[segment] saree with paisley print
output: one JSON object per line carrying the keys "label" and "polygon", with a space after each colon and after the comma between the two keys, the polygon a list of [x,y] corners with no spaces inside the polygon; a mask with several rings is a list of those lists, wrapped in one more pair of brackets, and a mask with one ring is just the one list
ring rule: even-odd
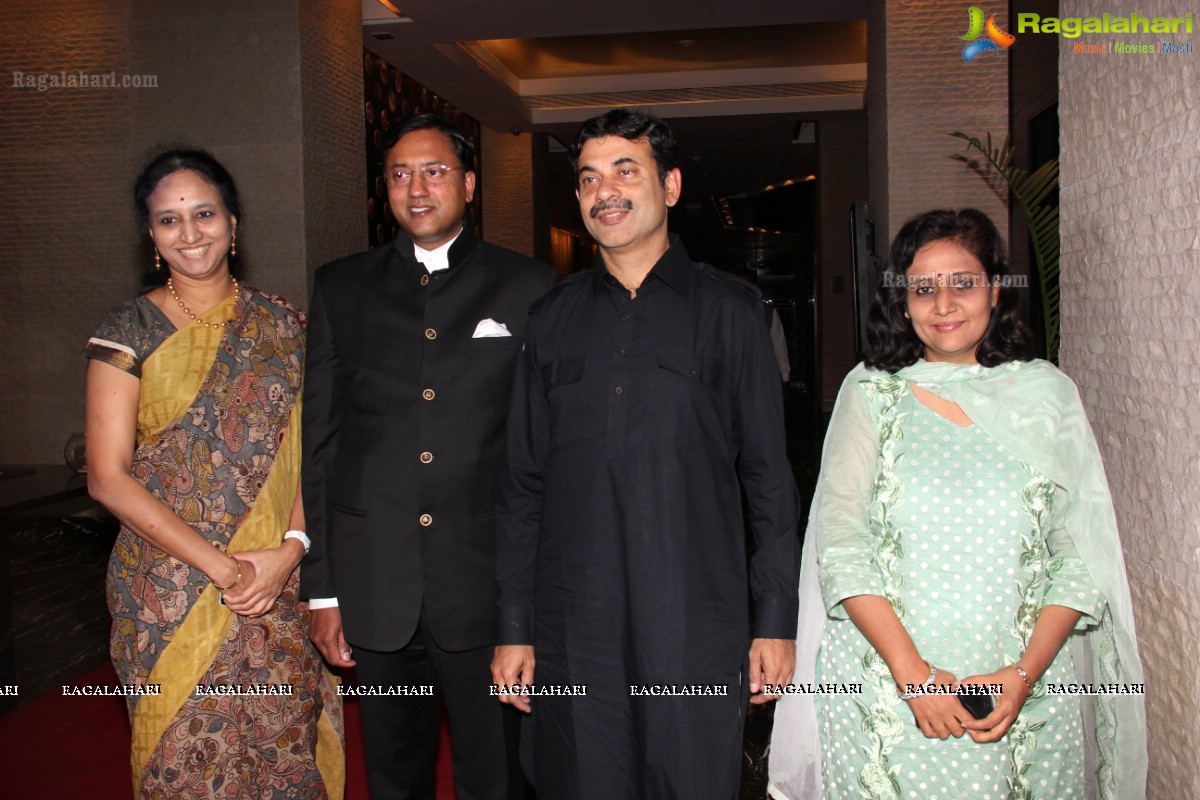
{"label": "saree with paisley print", "polygon": [[[240,617],[224,606],[206,574],[172,557],[123,526],[115,545],[107,574],[107,598],[113,621],[110,654],[123,685],[158,685],[160,693],[127,698],[133,728],[132,767],[135,796],[193,798],[341,798],[344,786],[342,706],[334,681],[308,637],[307,611],[298,598],[298,570],[288,578],[274,608],[259,618]],[[279,546],[297,490],[300,459],[300,393],[304,348],[303,315],[279,299],[246,287],[202,316],[203,320],[227,326],[191,325],[179,331],[146,296],[114,308],[87,345],[84,357],[104,361],[141,379],[132,474],[146,489],[218,548],[233,553]],[[207,694],[201,687],[264,687],[265,694]]]}

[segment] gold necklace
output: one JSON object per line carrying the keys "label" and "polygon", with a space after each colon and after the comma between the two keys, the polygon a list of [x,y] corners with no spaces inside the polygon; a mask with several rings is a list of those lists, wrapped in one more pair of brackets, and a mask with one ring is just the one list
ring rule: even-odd
{"label": "gold necklace", "polygon": [[[207,327],[218,328],[227,326],[236,320],[228,320],[217,323],[212,323],[206,322],[197,317],[183,302],[174,289],[172,277],[168,277],[166,283],[170,293],[184,312],[197,324]],[[236,279],[231,276],[233,284],[233,292],[236,298],[239,291],[239,285]]]}

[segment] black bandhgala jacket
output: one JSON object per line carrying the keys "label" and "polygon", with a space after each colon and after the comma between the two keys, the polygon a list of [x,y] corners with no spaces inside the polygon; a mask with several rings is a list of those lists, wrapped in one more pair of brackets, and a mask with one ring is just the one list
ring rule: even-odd
{"label": "black bandhgala jacket", "polygon": [[[504,431],[512,374],[531,304],[552,286],[557,277],[550,266],[480,240],[466,227],[449,251],[450,269],[430,275],[415,258],[409,238],[327,264],[316,272],[310,315],[303,406],[303,492],[307,530],[313,545],[301,568],[301,595],[305,598],[338,597],[346,641],[375,650],[397,650],[412,638],[423,604],[432,636],[443,649],[459,651],[493,644],[495,627],[494,516],[502,467]],[[477,324],[488,319],[505,324],[512,337],[475,338]]]}

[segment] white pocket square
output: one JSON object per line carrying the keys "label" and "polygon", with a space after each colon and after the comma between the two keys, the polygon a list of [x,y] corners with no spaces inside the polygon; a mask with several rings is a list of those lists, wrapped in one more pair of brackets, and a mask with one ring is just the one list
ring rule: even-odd
{"label": "white pocket square", "polygon": [[500,323],[490,318],[486,318],[479,322],[471,338],[510,337],[513,336],[504,323]]}

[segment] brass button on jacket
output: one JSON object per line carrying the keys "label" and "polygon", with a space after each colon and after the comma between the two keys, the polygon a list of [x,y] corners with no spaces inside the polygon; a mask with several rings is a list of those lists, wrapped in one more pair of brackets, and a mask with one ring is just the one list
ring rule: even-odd
{"label": "brass button on jacket", "polygon": [[435,391],[431,389],[426,389],[421,393],[424,400],[430,401],[435,399],[436,395]]}
{"label": "brass button on jacket", "polygon": [[425,330],[424,334],[427,339],[432,340],[436,339],[438,333],[433,328],[429,328]]}
{"label": "brass button on jacket", "polygon": [[419,519],[420,525],[424,527],[429,527],[432,523],[432,516],[428,514],[422,514]]}
{"label": "brass button on jacket", "polygon": [[434,457],[431,452],[426,451],[421,453],[419,457],[421,462],[426,464],[431,463]]}

